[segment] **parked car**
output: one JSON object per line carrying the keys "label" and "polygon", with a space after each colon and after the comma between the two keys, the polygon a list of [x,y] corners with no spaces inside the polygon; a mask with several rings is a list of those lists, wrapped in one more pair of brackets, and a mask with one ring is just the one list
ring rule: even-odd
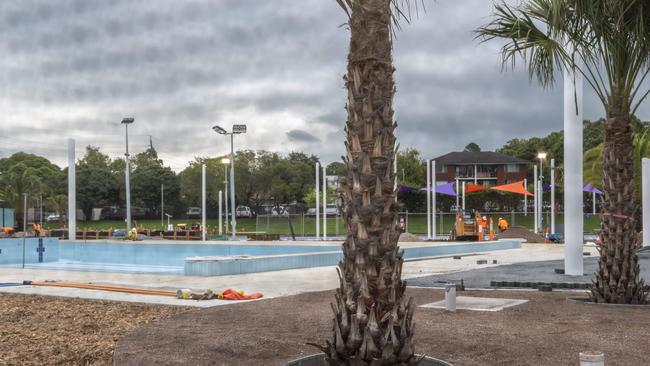
{"label": "parked car", "polygon": [[51,214],[47,216],[45,220],[49,223],[52,222],[56,222],[61,221],[61,216],[58,214]]}
{"label": "parked car", "polygon": [[327,205],[326,210],[327,211],[325,211],[328,216],[335,216],[339,215],[339,210],[337,206],[335,205]]}
{"label": "parked car", "polygon": [[238,206],[236,207],[236,211],[235,213],[237,218],[251,218],[253,217],[253,213],[249,206]]}
{"label": "parked car", "polygon": [[306,213],[306,216],[316,216],[316,208],[309,208]]}
{"label": "parked car", "polygon": [[288,211],[284,206],[280,206],[279,209],[276,207],[273,208],[271,212],[271,216],[281,216],[285,217],[289,216],[289,212]]}
{"label": "parked car", "polygon": [[202,211],[200,207],[189,207],[187,211],[186,216],[189,218],[197,218],[201,216]]}

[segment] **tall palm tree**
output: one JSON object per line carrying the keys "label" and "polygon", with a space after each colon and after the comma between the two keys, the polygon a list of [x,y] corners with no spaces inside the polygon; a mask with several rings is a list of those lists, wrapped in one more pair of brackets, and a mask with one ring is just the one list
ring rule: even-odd
{"label": "tall palm tree", "polygon": [[645,303],[647,295],[635,252],[637,237],[635,228],[639,206],[635,194],[633,170],[633,152],[631,116],[650,91],[641,92],[642,84],[649,71],[650,51],[650,0],[527,0],[518,5],[496,4],[492,21],[478,30],[478,36],[484,40],[499,38],[508,40],[502,49],[503,65],[513,64],[520,55],[527,64],[531,78],[535,77],[543,86],[552,86],[557,69],[571,69],[581,74],[597,95],[605,110],[606,116],[603,155],[604,218],[601,225],[601,256],[591,293],[592,301],[610,303]]}
{"label": "tall palm tree", "polygon": [[347,72],[344,78],[348,93],[346,132],[346,157],[347,175],[342,192],[346,209],[345,216],[348,232],[343,248],[343,258],[338,267],[340,282],[333,305],[333,339],[321,348],[326,354],[331,365],[415,365],[421,360],[414,355],[412,319],[415,307],[413,300],[404,298],[406,283],[401,280],[403,253],[397,244],[401,231],[398,225],[398,207],[396,201],[394,162],[396,146],[393,98],[395,91],[392,54],[392,32],[406,16],[399,7],[405,1],[399,0],[337,0],[349,17],[348,25],[351,33]]}

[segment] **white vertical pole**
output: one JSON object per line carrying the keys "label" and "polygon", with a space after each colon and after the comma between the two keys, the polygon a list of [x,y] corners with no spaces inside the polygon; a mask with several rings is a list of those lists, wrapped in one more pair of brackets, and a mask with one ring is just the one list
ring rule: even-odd
{"label": "white vertical pole", "polygon": [[592,213],[595,217],[596,213],[596,194],[595,190],[592,190],[592,209],[593,211]]}
{"label": "white vertical pole", "polygon": [[534,232],[538,234],[538,226],[539,222],[538,217],[538,196],[539,198],[538,189],[538,169],[537,165],[534,165]]}
{"label": "white vertical pole", "polygon": [[650,246],[650,159],[646,158],[642,158],[642,209],[643,237],[643,246],[646,247]]}
{"label": "white vertical pole", "polygon": [[[524,195],[524,216],[527,216],[528,206],[528,195]],[[525,178],[524,181],[524,186],[526,190],[528,189],[527,180],[527,178]]]}
{"label": "white vertical pole", "polygon": [[320,239],[320,206],[319,208],[320,193],[319,189],[320,185],[320,167],[318,161],[315,164],[315,188],[316,196],[315,200],[316,222],[316,230],[315,235],[316,239]]}
{"label": "white vertical pole", "polygon": [[427,173],[426,180],[426,185],[427,207],[426,217],[427,223],[427,239],[431,239],[432,230],[431,229],[431,194],[432,196],[431,187],[431,164],[430,160],[426,160],[426,169]]}
{"label": "white vertical pole", "polygon": [[583,275],[584,270],[582,253],[583,243],[583,229],[584,223],[582,182],[583,184],[583,121],[582,117],[583,99],[583,83],[581,73],[570,70],[565,70],[564,75],[564,195],[565,219],[564,223],[565,233],[565,275]]}
{"label": "white vertical pole", "polygon": [[222,207],[223,203],[222,201],[223,195],[223,191],[220,190],[219,192],[219,196],[218,200],[219,200],[218,205],[218,209],[219,215],[218,220],[218,224],[219,230],[218,228],[218,233],[221,237],[222,233]]}
{"label": "white vertical pole", "polygon": [[437,204],[436,199],[436,189],[437,185],[436,176],[436,164],[435,160],[431,160],[431,179],[432,183],[431,200],[431,209],[432,213],[431,217],[432,221],[431,225],[432,231],[432,239],[435,240],[436,238],[436,208]]}
{"label": "white vertical pole", "polygon": [[462,185],[462,210],[465,211],[466,207],[466,182],[463,182]]}
{"label": "white vertical pole", "polygon": [[478,184],[478,168],[476,164],[474,166],[474,184]]}
{"label": "white vertical pole", "polygon": [[551,216],[550,220],[552,221],[550,223],[551,227],[551,233],[553,234],[557,233],[555,231],[555,159],[551,159],[550,183],[551,185]]}
{"label": "white vertical pole", "polygon": [[201,187],[202,194],[202,198],[201,202],[202,208],[202,222],[201,227],[202,237],[202,241],[206,241],[206,165],[202,163],[202,189]]}
{"label": "white vertical pole", "polygon": [[230,208],[231,212],[231,229],[232,240],[236,240],[236,214],[235,177],[235,173],[234,169],[235,167],[234,144],[234,133],[231,133],[231,143],[230,166],[230,196],[231,204]]}
{"label": "white vertical pole", "polygon": [[164,230],[164,184],[161,184],[161,226]]}
{"label": "white vertical pole", "polygon": [[539,225],[538,223],[539,230],[543,232],[544,230],[544,200],[543,202],[544,194],[544,183],[542,183],[541,177],[538,183],[537,181],[537,186],[538,184],[539,188],[537,188],[537,192],[539,192],[539,202],[537,207],[539,208],[539,214],[538,212],[537,217],[539,220]]}
{"label": "white vertical pole", "polygon": [[461,195],[460,188],[459,180],[460,179],[456,178],[456,210],[459,211],[460,209],[459,204],[460,206],[460,201],[459,203],[460,197],[460,193]]}
{"label": "white vertical pole", "polygon": [[327,193],[327,184],[326,165],[322,166],[323,180],[323,184],[322,188],[323,194],[323,200],[322,204],[323,208],[323,240],[327,240],[327,203],[326,199]]}
{"label": "white vertical pole", "polygon": [[76,187],[75,144],[75,139],[68,139],[68,236],[69,240],[76,240]]}
{"label": "white vertical pole", "polygon": [[126,201],[126,224],[127,232],[131,230],[132,226],[131,209],[130,184],[130,158],[128,150],[128,124],[125,124],[126,147],[125,160],[125,179]]}
{"label": "white vertical pole", "polygon": [[395,202],[397,202],[397,186],[398,188],[397,179],[397,153],[395,153],[393,164],[394,181],[394,185],[393,189],[395,196]]}

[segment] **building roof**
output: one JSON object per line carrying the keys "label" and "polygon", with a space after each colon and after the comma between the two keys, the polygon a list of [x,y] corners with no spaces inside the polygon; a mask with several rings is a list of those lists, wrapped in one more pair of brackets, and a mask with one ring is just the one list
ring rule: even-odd
{"label": "building roof", "polygon": [[445,165],[472,165],[477,164],[481,165],[490,164],[530,164],[531,162],[526,160],[500,153],[489,151],[472,152],[466,151],[461,152],[452,152],[435,158],[436,164]]}

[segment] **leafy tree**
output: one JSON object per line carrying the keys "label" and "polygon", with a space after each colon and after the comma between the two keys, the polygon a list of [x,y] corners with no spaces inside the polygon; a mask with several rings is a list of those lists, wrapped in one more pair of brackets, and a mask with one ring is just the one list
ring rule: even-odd
{"label": "leafy tree", "polygon": [[[397,152],[397,181],[399,186],[406,186],[420,188],[426,186],[426,163],[417,149],[412,148],[408,148]],[[403,209],[411,212],[424,211],[426,207],[426,192],[422,191],[413,191],[409,192],[398,192],[398,201],[404,205]]]}
{"label": "leafy tree", "polygon": [[467,152],[480,152],[481,150],[480,146],[474,142],[472,142],[465,146],[464,151]]}
{"label": "leafy tree", "polygon": [[0,176],[0,200],[7,202],[10,206],[14,208],[15,216],[19,228],[23,226],[24,206],[24,194],[27,194],[28,201],[28,205],[34,202],[37,194],[42,191],[42,180],[38,177],[36,169],[27,166],[21,162],[11,167]]}
{"label": "leafy tree", "polygon": [[87,219],[91,218],[93,208],[119,204],[119,195],[121,182],[115,174],[113,161],[96,147],[88,146],[83,158],[76,163],[76,198],[78,207],[82,210]]}
{"label": "leafy tree", "polygon": [[520,55],[528,65],[529,74],[545,86],[552,86],[557,69],[570,69],[582,75],[603,105],[606,118],[604,122],[603,173],[604,212],[617,214],[605,216],[601,223],[601,255],[591,295],[593,301],[607,303],[647,303],[647,294],[635,250],[638,238],[635,228],[639,207],[635,194],[633,151],[633,128],[632,115],[650,91],[642,90],[650,66],[650,2],[637,0],[528,0],[516,5],[496,4],[492,22],[477,31],[485,40],[500,38],[508,40],[502,49],[503,64],[514,63]]}
{"label": "leafy tree", "polygon": [[182,209],[180,201],[180,182],[177,176],[172,169],[163,165],[163,161],[157,158],[156,152],[152,148],[134,156],[132,163],[131,182],[132,197],[135,206],[146,208],[149,217],[160,217],[161,211],[161,186],[164,184],[165,211],[174,213],[174,215],[179,214]]}

